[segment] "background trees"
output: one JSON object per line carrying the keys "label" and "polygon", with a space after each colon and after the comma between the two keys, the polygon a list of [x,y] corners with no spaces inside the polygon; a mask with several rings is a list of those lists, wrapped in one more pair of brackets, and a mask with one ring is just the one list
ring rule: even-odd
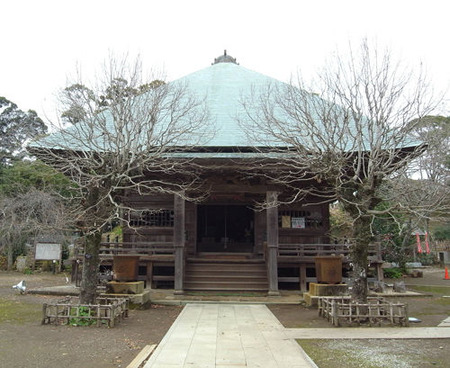
{"label": "background trees", "polygon": [[3,165],[15,157],[20,157],[25,151],[26,144],[30,139],[47,132],[47,127],[41,119],[37,115],[35,111],[31,110],[24,112],[18,108],[18,106],[4,97],[0,97],[0,133],[1,137],[0,144],[0,165]]}
{"label": "background trees", "polygon": [[449,226],[450,218],[449,214],[450,200],[450,118],[443,116],[426,116],[418,125],[414,132],[417,137],[423,139],[427,144],[427,151],[417,159],[417,175],[421,184],[420,191],[428,202],[435,202],[441,199],[441,203],[433,209],[422,225],[425,230],[436,232],[437,238],[440,238],[440,228]]}
{"label": "background trees", "polygon": [[66,215],[66,207],[63,198],[56,196],[54,193],[30,187],[28,190],[15,192],[14,196],[6,196],[0,197],[0,237],[2,244],[6,249],[8,265],[8,269],[11,269],[14,261],[14,256],[24,252],[24,247],[26,242],[41,235],[49,236],[53,234],[60,234],[70,227],[70,219]]}
{"label": "background trees", "polygon": [[30,161],[28,160],[18,160],[6,166],[0,167],[0,196],[7,197],[13,197],[19,194],[35,189],[44,192],[52,193],[52,194],[66,197],[70,196],[71,183],[68,179],[41,161],[37,160]]}
{"label": "background trees", "polygon": [[12,268],[15,257],[25,251],[24,246],[30,238],[43,234],[47,235],[67,226],[67,222],[63,224],[64,202],[59,196],[69,193],[68,181],[49,167],[38,161],[27,160],[25,149],[27,142],[36,137],[46,133],[47,127],[34,111],[23,112],[18,106],[4,97],[0,97],[0,131],[1,135],[0,146],[0,249],[6,254],[8,269]]}
{"label": "background trees", "polygon": [[108,224],[117,218],[127,223],[129,212],[155,210],[143,208],[136,210],[127,205],[126,196],[131,193],[142,195],[168,193],[184,196],[187,189],[193,189],[198,183],[197,172],[191,161],[181,153],[200,143],[209,138],[199,131],[208,116],[202,100],[192,95],[187,86],[180,83],[165,84],[159,80],[147,81],[143,79],[140,61],[131,64],[122,60],[110,59],[103,70],[103,74],[89,87],[80,80],[64,90],[61,95],[61,109],[69,126],[34,144],[30,150],[45,162],[71,179],[76,185],[79,204],[74,215],[78,228],[85,238],[85,253],[80,297],[83,303],[92,302],[95,297],[101,233]]}
{"label": "background trees", "polygon": [[415,126],[413,133],[419,139],[423,140],[427,145],[427,150],[417,159],[419,171],[422,179],[426,179],[435,182],[445,183],[450,186],[450,153],[449,149],[450,145],[450,117],[440,116],[426,116],[419,122],[412,122]]}
{"label": "background trees", "polygon": [[[270,86],[263,93],[254,95],[252,99],[243,102],[252,125],[248,133],[258,146],[268,147],[273,152],[277,153],[277,162],[273,164],[271,180],[290,186],[294,195],[286,201],[300,200],[311,195],[330,202],[337,200],[352,220],[351,253],[353,268],[353,296],[361,301],[367,298],[367,250],[373,237],[372,224],[375,216],[414,208],[396,188],[404,187],[405,171],[424,150],[423,140],[419,140],[413,134],[422,122],[422,118],[431,112],[434,107],[432,96],[428,95],[427,81],[420,73],[416,74],[395,61],[388,52],[381,52],[364,41],[356,53],[351,49],[347,59],[337,54],[321,72],[313,89],[319,93],[309,92],[300,78],[290,85]],[[438,202],[425,203],[430,208]],[[384,202],[383,208],[378,206]]]}

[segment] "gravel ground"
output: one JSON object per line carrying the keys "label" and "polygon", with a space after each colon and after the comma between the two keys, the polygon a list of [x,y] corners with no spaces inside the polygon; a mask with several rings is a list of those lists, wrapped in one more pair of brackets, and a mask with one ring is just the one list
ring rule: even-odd
{"label": "gravel ground", "polygon": [[101,368],[126,367],[144,346],[158,343],[181,311],[181,307],[171,306],[153,306],[146,310],[131,310],[129,317],[117,324],[114,328],[100,327],[85,327],[45,325],[40,324],[42,316],[42,303],[50,301],[55,301],[62,298],[28,294],[22,296],[10,287],[17,284],[21,279],[25,279],[29,288],[64,285],[65,279],[64,275],[41,274],[25,275],[14,272],[0,272],[0,366],[7,368],[59,368],[65,366],[72,368],[83,368],[90,367]]}

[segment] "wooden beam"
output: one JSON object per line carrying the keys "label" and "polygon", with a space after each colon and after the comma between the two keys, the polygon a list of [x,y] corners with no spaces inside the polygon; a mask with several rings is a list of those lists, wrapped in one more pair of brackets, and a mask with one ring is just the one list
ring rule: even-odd
{"label": "wooden beam", "polygon": [[146,345],[133,360],[127,367],[128,368],[137,368],[141,367],[144,362],[148,359],[153,352],[156,347],[156,344],[152,345]]}

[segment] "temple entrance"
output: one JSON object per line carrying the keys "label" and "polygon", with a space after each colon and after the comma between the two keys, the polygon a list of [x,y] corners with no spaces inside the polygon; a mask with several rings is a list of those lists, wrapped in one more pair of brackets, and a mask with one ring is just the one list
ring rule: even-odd
{"label": "temple entrance", "polygon": [[221,252],[238,253],[242,252],[249,253],[253,252],[254,242],[254,212],[245,205],[199,205],[197,209],[198,213],[197,230],[197,252]]}

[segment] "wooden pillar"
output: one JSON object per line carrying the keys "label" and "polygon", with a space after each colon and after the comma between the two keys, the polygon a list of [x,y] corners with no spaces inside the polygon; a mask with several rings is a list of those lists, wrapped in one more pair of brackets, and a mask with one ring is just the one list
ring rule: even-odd
{"label": "wooden pillar", "polygon": [[149,284],[151,289],[155,288],[154,287],[153,278],[153,261],[147,261],[146,264],[146,282],[148,286]]}
{"label": "wooden pillar", "polygon": [[267,213],[267,260],[266,260],[268,269],[269,287],[268,295],[275,296],[279,295],[278,286],[278,266],[277,262],[278,250],[278,212],[277,201],[278,193],[273,191],[268,191],[266,194],[266,199],[268,204]]}
{"label": "wooden pillar", "polygon": [[174,293],[179,295],[184,293],[184,275],[185,259],[184,255],[185,245],[185,201],[180,195],[174,195],[174,232],[173,237],[175,254],[174,265],[175,270],[174,273],[175,280],[174,281]]}
{"label": "wooden pillar", "polygon": [[307,264],[304,263],[300,264],[299,277],[300,275],[300,291],[305,292],[307,292],[306,273],[306,265]]}

